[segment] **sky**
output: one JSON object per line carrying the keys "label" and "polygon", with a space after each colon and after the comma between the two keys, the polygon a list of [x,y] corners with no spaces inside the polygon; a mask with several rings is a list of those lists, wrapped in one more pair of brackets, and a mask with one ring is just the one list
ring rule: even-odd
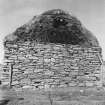
{"label": "sky", "polygon": [[62,9],[67,11],[77,17],[87,29],[89,29],[97,38],[99,42],[103,52],[102,52],[104,60],[105,60],[105,0],[0,0],[0,63],[2,63],[3,58],[4,54],[3,47],[2,41],[3,43],[3,38],[7,35],[13,32],[20,26],[26,23],[30,20],[31,20],[33,16],[40,14],[47,10],[56,9]]}

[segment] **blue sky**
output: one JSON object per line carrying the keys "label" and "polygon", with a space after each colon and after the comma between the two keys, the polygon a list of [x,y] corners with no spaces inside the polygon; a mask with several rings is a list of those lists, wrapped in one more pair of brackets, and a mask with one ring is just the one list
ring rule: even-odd
{"label": "blue sky", "polygon": [[13,32],[16,28],[29,21],[34,15],[39,14],[49,9],[53,9],[58,8],[65,10],[66,10],[72,14],[80,19],[84,26],[88,28],[98,39],[101,46],[102,46],[103,52],[103,56],[105,60],[105,0],[0,0],[0,50],[1,48],[0,55],[1,57],[0,62],[2,58],[3,60],[3,50],[2,39],[7,35]]}

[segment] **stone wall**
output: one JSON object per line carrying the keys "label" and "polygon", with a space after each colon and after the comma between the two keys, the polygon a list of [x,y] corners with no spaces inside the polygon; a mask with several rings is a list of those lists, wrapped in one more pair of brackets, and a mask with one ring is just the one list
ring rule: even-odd
{"label": "stone wall", "polygon": [[16,44],[11,42],[6,42],[5,47],[5,54],[3,72],[3,77],[2,79],[3,83],[9,83],[10,79],[10,71],[13,70],[12,83],[13,86],[17,88],[29,85],[38,88],[60,87],[73,86],[98,86],[100,82],[100,74],[102,62],[101,61],[102,56],[101,55],[101,48],[99,47],[85,48],[83,48],[78,45],[55,44],[51,43],[45,44],[39,44],[34,42],[30,42],[26,41],[28,42],[17,42]]}

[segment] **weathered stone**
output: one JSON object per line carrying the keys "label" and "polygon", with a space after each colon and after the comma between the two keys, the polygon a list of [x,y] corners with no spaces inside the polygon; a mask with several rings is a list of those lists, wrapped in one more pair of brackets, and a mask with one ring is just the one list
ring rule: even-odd
{"label": "weathered stone", "polygon": [[51,59],[44,59],[44,63],[45,61],[46,63],[51,62]]}
{"label": "weathered stone", "polygon": [[95,86],[94,85],[94,83],[93,83],[89,81],[90,82],[86,82],[86,86],[89,87]]}
{"label": "weathered stone", "polygon": [[73,86],[71,87],[76,86],[77,86],[77,83],[73,82],[75,83],[69,83],[69,86]]}
{"label": "weathered stone", "polygon": [[51,58],[51,62],[54,62],[57,61],[53,58]]}
{"label": "weathered stone", "polygon": [[40,69],[34,69],[35,74],[36,72],[40,72],[44,70],[42,69],[38,68]]}
{"label": "weathered stone", "polygon": [[14,81],[13,80],[12,85],[16,85],[20,83],[18,81]]}
{"label": "weathered stone", "polygon": [[54,75],[54,72],[50,71],[45,71],[45,75],[50,75],[48,76]]}

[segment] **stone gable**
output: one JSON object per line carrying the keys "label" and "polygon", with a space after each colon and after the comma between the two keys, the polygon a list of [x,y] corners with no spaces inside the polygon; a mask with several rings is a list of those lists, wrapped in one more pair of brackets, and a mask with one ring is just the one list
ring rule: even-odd
{"label": "stone gable", "polygon": [[4,52],[5,50],[4,63],[2,77],[1,79],[3,83],[12,85],[13,87],[17,88],[30,86],[38,88],[64,87],[71,86],[83,86],[87,87],[94,86],[100,86],[102,82],[102,76],[101,78],[102,68],[102,62],[103,64],[102,53],[101,48],[96,37],[82,25],[82,23],[75,17],[68,13],[64,11],[59,9],[54,9],[56,10],[50,10],[41,14],[42,15],[35,16],[32,20],[20,27],[16,29],[16,31],[9,35],[5,37],[4,42]]}
{"label": "stone gable", "polygon": [[95,86],[99,85],[96,83],[100,82],[100,74],[102,62],[101,61],[101,47],[84,48],[78,45],[55,44],[53,43],[45,44],[41,43],[27,42],[23,43],[19,42],[15,44],[8,42],[5,46],[5,60],[4,58],[5,65],[3,69],[5,73],[4,77],[6,77],[1,81],[8,82],[9,84],[10,80],[10,74],[9,76],[11,69],[11,64],[13,64],[13,75],[12,80],[13,78],[12,85],[15,87],[22,87],[28,85],[39,88],[41,87],[45,88],[46,86],[49,87],[53,87],[72,86]]}

